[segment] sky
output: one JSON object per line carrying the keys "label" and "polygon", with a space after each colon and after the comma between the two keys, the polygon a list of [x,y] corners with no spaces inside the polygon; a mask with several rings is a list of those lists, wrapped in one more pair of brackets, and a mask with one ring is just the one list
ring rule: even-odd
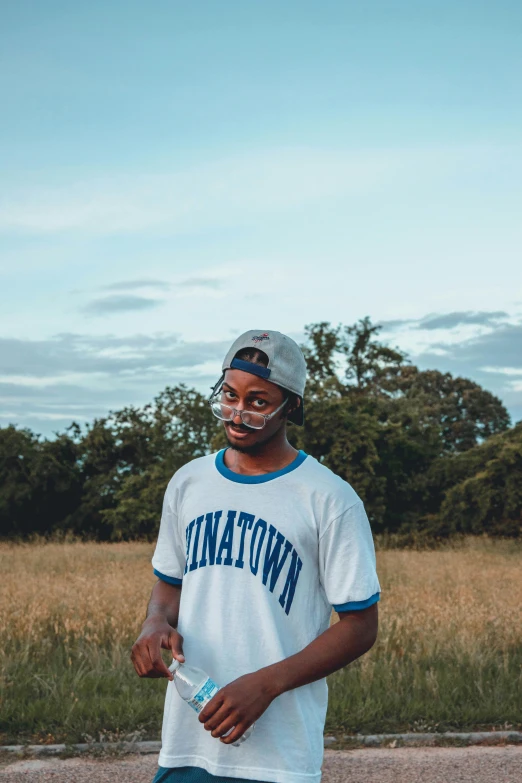
{"label": "sky", "polygon": [[407,352],[414,364],[470,378],[501,398],[515,422],[522,419],[522,104],[520,100],[522,11],[520,2],[381,1],[201,0],[196,3],[161,0],[75,3],[53,0],[0,1],[0,107],[0,426],[15,424],[52,439],[74,421],[82,425],[128,405],[145,406],[168,385],[183,383],[208,393],[231,341],[246,329],[279,330],[303,342],[307,323],[352,324],[365,316],[382,325],[380,339]]}

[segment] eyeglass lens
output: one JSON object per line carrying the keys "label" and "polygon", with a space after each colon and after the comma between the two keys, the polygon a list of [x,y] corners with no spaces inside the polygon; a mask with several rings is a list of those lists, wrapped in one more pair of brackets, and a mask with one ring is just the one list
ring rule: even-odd
{"label": "eyeglass lens", "polygon": [[[241,410],[237,412],[244,424],[253,428],[259,429],[263,427],[265,423],[265,418],[260,414],[253,412]],[[216,400],[211,406],[213,414],[225,421],[229,421],[233,419],[236,414],[234,408]]]}

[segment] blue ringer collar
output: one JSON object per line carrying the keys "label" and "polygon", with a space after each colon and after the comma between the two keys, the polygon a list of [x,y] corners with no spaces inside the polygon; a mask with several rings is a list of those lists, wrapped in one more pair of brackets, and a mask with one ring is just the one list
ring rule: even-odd
{"label": "blue ringer collar", "polygon": [[308,455],[301,449],[295,459],[287,466],[277,471],[258,475],[247,475],[234,472],[227,467],[224,462],[224,454],[227,449],[223,449],[216,454],[215,464],[217,469],[222,476],[232,481],[243,484],[257,484],[270,481],[293,471],[301,465]]}

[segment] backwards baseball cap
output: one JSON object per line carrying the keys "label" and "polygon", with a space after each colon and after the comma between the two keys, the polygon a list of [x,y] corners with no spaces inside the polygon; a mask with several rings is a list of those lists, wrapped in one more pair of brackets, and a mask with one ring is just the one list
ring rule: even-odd
{"label": "backwards baseball cap", "polygon": [[[303,398],[306,379],[306,364],[304,356],[296,342],[286,335],[276,331],[254,330],[249,330],[238,337],[231,346],[223,361],[221,378],[213,389],[214,394],[222,382],[226,369],[236,369],[256,375],[287,390],[296,394],[301,398],[301,405],[288,416],[289,420],[298,425],[303,425],[304,419]],[[262,350],[268,357],[268,367],[256,363],[235,358],[237,353],[245,348]]]}

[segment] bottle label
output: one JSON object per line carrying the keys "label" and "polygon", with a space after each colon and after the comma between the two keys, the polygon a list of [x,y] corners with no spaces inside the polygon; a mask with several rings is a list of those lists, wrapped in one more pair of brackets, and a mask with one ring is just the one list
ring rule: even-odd
{"label": "bottle label", "polygon": [[218,685],[209,677],[197,693],[189,700],[187,702],[198,714],[203,708],[220,689]]}

